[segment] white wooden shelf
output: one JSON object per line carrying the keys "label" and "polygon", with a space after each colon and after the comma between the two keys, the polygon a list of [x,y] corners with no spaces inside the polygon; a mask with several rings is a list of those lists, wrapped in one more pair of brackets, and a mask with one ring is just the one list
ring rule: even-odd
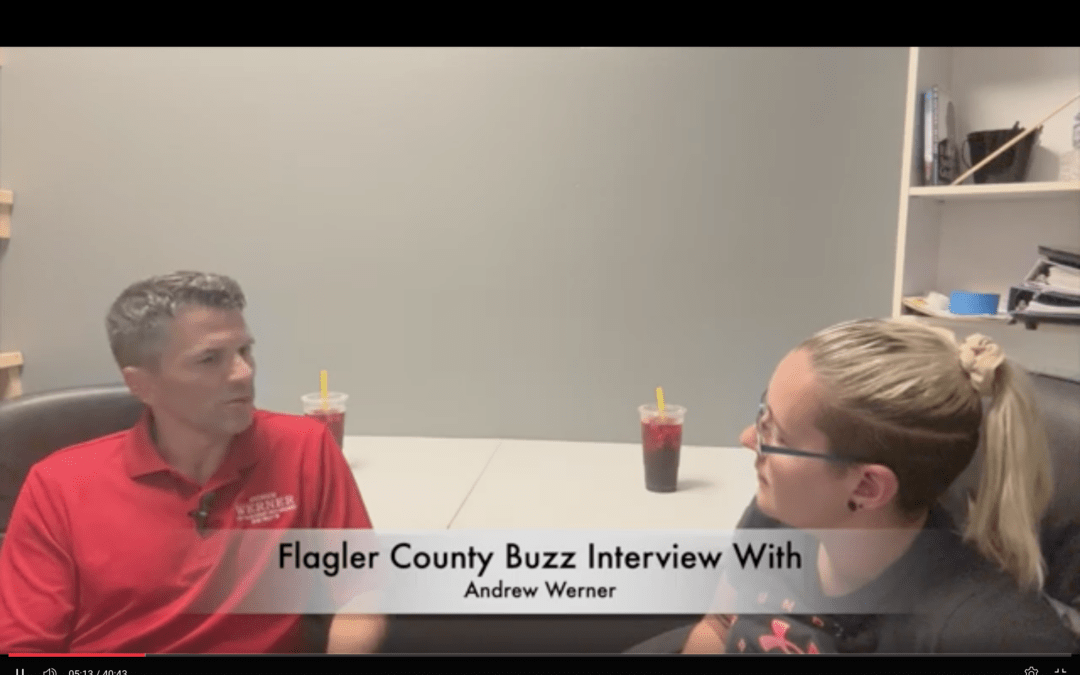
{"label": "white wooden shelf", "polygon": [[1080,326],[1039,321],[1031,330],[1023,319],[1011,324],[1001,316],[955,316],[911,306],[911,300],[935,291],[947,295],[956,289],[1005,296],[1030,273],[1040,246],[1076,250],[1080,223],[1080,180],[1060,181],[1060,158],[1073,149],[1074,104],[1044,123],[1028,162],[1026,182],[952,185],[922,185],[925,155],[921,97],[931,86],[939,85],[955,105],[953,133],[958,146],[973,132],[1013,127],[1016,122],[1028,127],[1075,94],[1080,72],[1080,47],[914,47],[910,49],[905,103],[892,316],[952,329],[958,336],[979,332],[997,341],[1012,360],[1033,371],[1080,378]]}
{"label": "white wooden shelf", "polygon": [[997,318],[988,316],[984,317],[976,316],[954,316],[950,317],[938,316],[929,316],[912,311],[911,313],[902,315],[904,319],[936,325],[946,325],[961,330],[971,330],[978,326],[984,326],[1012,330],[1033,332],[1037,331],[1044,334],[1048,332],[1071,335],[1080,333],[1080,326],[1068,324],[1044,322],[1040,322],[1036,328],[1029,331],[1022,320],[1015,323],[1009,323],[1008,319]]}
{"label": "white wooden shelf", "polygon": [[1072,182],[1044,182],[960,185],[956,186],[919,186],[910,188],[909,193],[911,197],[941,201],[979,201],[1058,198],[1080,197],[1080,181]]}
{"label": "white wooden shelf", "polygon": [[10,215],[13,203],[13,193],[9,190],[0,190],[0,239],[5,239],[10,238]]}
{"label": "white wooden shelf", "polygon": [[904,310],[910,310],[912,315],[916,316],[964,322],[979,321],[1008,322],[1010,317],[1007,313],[1000,313],[994,316],[984,315],[957,315],[947,311],[943,312],[934,309],[929,306],[924,298],[910,297],[903,300]]}
{"label": "white wooden shelf", "polygon": [[0,399],[8,399],[17,397],[22,394],[21,380],[19,370],[23,363],[23,357],[21,352],[0,352]]}

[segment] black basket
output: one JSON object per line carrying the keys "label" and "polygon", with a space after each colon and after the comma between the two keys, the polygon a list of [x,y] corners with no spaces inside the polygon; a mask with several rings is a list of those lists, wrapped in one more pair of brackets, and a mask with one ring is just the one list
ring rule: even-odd
{"label": "black basket", "polygon": [[[1033,148],[1042,129],[1040,127],[974,173],[974,182],[978,184],[1023,182],[1026,177]],[[973,132],[968,135],[964,145],[970,152],[971,161],[966,168],[976,165],[1006,143],[1024,132],[1017,122],[1012,129],[1003,129]]]}

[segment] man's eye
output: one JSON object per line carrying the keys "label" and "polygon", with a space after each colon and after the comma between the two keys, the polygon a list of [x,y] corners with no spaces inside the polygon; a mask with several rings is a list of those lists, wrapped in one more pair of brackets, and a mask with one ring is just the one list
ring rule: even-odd
{"label": "man's eye", "polygon": [[214,362],[217,358],[217,356],[215,355],[211,355],[201,360],[201,363],[210,363]]}

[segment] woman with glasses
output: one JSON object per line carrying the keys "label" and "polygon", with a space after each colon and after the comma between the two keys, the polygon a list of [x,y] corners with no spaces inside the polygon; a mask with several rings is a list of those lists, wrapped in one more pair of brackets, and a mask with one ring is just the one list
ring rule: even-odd
{"label": "woman with glasses", "polygon": [[[990,339],[976,335],[959,344],[950,332],[904,321],[864,320],[835,325],[807,339],[779,363],[763,396],[756,422],[743,431],[740,442],[757,453],[758,493],[740,527],[785,527],[814,531],[818,556],[807,563],[807,587],[787,597],[760,593],[760,615],[709,615],[694,627],[683,648],[683,653],[799,653],[866,652],[891,653],[1072,652],[1078,641],[1040,594],[1045,571],[1037,528],[1051,495],[1050,458],[1028,378]],[[937,502],[955,478],[973,461],[980,463],[981,483],[959,532]],[[826,614],[820,607],[904,607],[897,613]],[[755,588],[737,588],[736,593],[757,593]]]}

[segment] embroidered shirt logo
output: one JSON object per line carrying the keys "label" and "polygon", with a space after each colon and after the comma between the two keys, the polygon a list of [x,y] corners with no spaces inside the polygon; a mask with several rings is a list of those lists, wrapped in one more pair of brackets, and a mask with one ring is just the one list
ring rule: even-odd
{"label": "embroidered shirt logo", "polygon": [[281,514],[297,509],[295,498],[292,494],[280,496],[275,492],[270,492],[251,497],[247,503],[240,503],[235,505],[238,522],[244,522],[254,525],[276,520]]}

